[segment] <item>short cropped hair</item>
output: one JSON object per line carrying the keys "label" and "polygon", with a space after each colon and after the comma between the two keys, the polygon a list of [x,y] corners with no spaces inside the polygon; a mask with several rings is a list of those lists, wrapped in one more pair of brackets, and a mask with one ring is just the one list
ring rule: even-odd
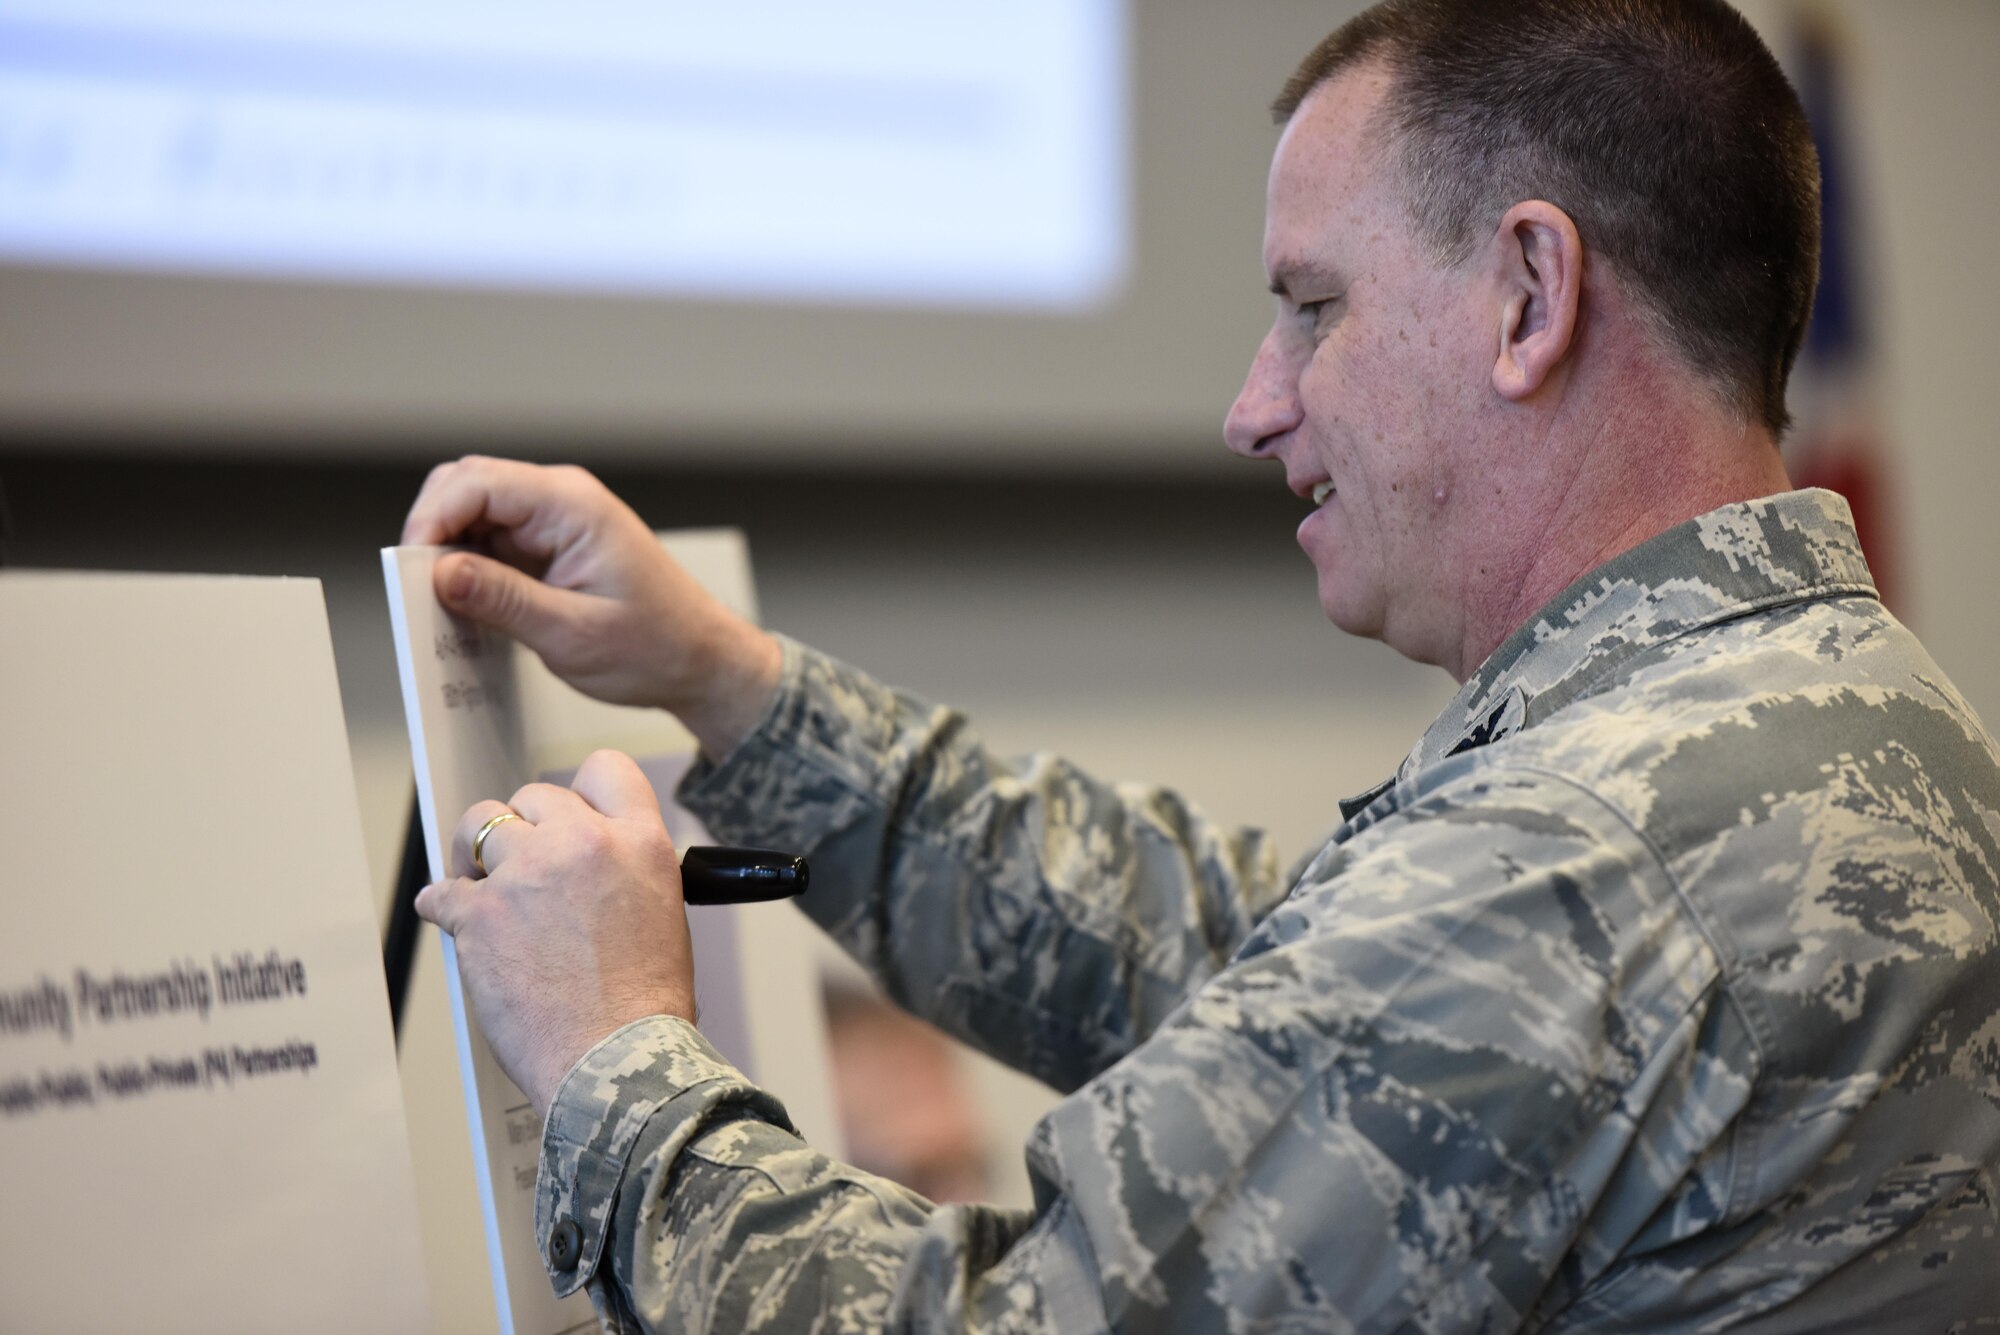
{"label": "short cropped hair", "polygon": [[1738,411],[1780,436],[1789,424],[1784,388],[1807,329],[1819,260],[1819,169],[1807,119],[1774,57],[1746,21],[1721,0],[1386,0],[1335,31],[1306,56],[1272,107],[1283,126],[1318,85],[1354,65],[1381,60],[1393,80],[1383,111],[1390,149],[1413,223],[1440,264],[1462,261],[1514,203],[1544,198],[1569,213],[1586,245],[1611,263],[1657,333]]}

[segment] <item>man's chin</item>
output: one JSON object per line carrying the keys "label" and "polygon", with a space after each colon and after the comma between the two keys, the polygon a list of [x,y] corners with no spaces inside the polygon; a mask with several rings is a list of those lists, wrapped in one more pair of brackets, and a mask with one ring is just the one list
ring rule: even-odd
{"label": "man's chin", "polygon": [[1441,650],[1450,646],[1450,641],[1422,634],[1428,627],[1405,617],[1392,632],[1387,623],[1386,606],[1378,599],[1357,598],[1354,590],[1323,578],[1321,584],[1321,605],[1329,621],[1338,629],[1349,635],[1379,641],[1410,661],[1451,670]]}
{"label": "man's chin", "polygon": [[1319,585],[1320,603],[1327,618],[1336,628],[1347,634],[1363,638],[1383,639],[1384,621],[1378,601],[1356,597],[1356,591],[1328,575],[1322,574]]}

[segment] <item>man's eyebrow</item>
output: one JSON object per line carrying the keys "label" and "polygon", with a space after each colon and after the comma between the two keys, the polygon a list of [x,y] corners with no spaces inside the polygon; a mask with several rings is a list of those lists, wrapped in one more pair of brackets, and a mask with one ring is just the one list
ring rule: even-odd
{"label": "man's eyebrow", "polygon": [[1333,270],[1317,264],[1282,262],[1272,268],[1268,290],[1274,295],[1288,299],[1301,292],[1317,295],[1332,295],[1340,290],[1341,280]]}

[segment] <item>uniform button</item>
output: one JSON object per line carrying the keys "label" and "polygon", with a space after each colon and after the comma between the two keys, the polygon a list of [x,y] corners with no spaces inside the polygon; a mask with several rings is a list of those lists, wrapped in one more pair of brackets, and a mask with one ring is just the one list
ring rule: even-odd
{"label": "uniform button", "polygon": [[581,1233],[577,1224],[571,1219],[565,1218],[556,1223],[551,1232],[547,1250],[548,1261],[558,1271],[564,1273],[574,1272],[580,1259]]}

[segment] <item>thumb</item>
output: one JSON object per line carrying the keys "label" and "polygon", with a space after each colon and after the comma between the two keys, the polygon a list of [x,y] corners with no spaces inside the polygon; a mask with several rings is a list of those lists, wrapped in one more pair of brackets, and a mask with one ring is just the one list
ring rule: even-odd
{"label": "thumb", "polygon": [[662,821],[659,797],[651,782],[637,762],[625,754],[612,750],[598,750],[587,757],[577,771],[571,787],[601,814],[616,819],[649,818],[656,823]]}
{"label": "thumb", "polygon": [[501,562],[472,553],[460,552],[441,557],[434,570],[434,588],[439,601],[451,612],[499,630],[541,653],[552,641],[570,629],[579,612],[574,603],[580,596],[553,588]]}
{"label": "thumb", "polygon": [[472,882],[465,878],[450,878],[428,884],[416,896],[414,906],[420,918],[433,924],[446,934],[455,936],[464,923],[466,905],[465,898],[468,893],[478,893],[472,887]]}

